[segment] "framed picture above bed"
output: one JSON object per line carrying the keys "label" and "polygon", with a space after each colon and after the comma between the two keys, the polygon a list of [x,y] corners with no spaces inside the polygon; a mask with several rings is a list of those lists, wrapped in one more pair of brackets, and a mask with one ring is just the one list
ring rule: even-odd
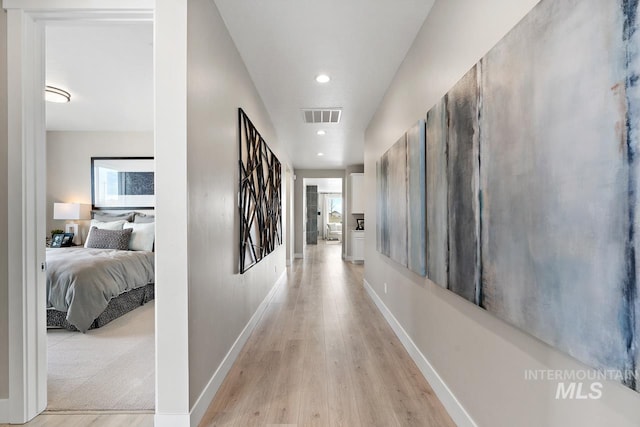
{"label": "framed picture above bed", "polygon": [[155,165],[153,157],[91,157],[91,179],[92,209],[155,209],[155,198],[154,179]]}

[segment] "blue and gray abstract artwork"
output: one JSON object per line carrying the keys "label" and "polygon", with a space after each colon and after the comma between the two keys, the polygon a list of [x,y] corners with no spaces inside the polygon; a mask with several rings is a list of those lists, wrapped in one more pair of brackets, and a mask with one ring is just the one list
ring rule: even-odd
{"label": "blue and gray abstract artwork", "polygon": [[377,235],[377,249],[383,254],[420,275],[426,276],[426,262],[425,159],[425,123],[421,120],[398,140],[381,158],[377,164],[377,212],[378,216]]}
{"label": "blue and gray abstract artwork", "polygon": [[[640,117],[640,38],[637,0],[543,0],[482,59],[426,114],[424,199],[407,188],[406,167],[424,154],[405,149],[409,160],[397,167],[394,162],[403,152],[385,154],[378,164],[378,224],[386,229],[378,230],[380,252],[392,257],[394,240],[402,247],[408,240],[389,221],[403,221],[423,203],[426,240],[424,254],[409,247],[404,263],[416,256],[424,256],[426,273],[429,279],[588,365],[601,370],[621,371],[624,385],[639,390],[633,374],[640,363],[640,302],[636,286],[640,274],[638,226],[640,222],[638,156]],[[401,195],[408,194],[414,204],[402,203]],[[398,190],[398,200],[391,197]]]}

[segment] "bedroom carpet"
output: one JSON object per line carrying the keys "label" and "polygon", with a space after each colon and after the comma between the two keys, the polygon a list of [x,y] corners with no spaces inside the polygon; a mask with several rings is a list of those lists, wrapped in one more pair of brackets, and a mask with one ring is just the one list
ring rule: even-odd
{"label": "bedroom carpet", "polygon": [[154,390],[155,371],[154,324],[154,300],[119,318],[101,328],[88,331],[86,334],[59,329],[49,329],[47,334],[48,352],[48,411],[75,410],[153,410],[155,401]]}

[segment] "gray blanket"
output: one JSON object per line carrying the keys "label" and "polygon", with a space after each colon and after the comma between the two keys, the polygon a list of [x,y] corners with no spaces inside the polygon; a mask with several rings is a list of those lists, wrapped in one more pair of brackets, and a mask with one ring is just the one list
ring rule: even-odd
{"label": "gray blanket", "polygon": [[123,251],[108,249],[92,249],[80,247],[70,248],[47,248],[46,256],[47,270],[47,307],[68,313],[65,319],[81,331],[85,333],[95,318],[103,312],[111,299],[125,292],[154,282],[154,253],[143,251]]}

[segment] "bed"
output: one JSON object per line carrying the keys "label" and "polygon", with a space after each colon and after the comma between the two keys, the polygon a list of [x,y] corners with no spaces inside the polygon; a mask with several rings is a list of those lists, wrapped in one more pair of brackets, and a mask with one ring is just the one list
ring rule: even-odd
{"label": "bed", "polygon": [[85,332],[90,329],[99,327],[149,301],[154,299],[154,253],[149,251],[136,251],[73,247],[69,248],[47,248],[46,258],[47,274],[47,327],[58,327]]}

